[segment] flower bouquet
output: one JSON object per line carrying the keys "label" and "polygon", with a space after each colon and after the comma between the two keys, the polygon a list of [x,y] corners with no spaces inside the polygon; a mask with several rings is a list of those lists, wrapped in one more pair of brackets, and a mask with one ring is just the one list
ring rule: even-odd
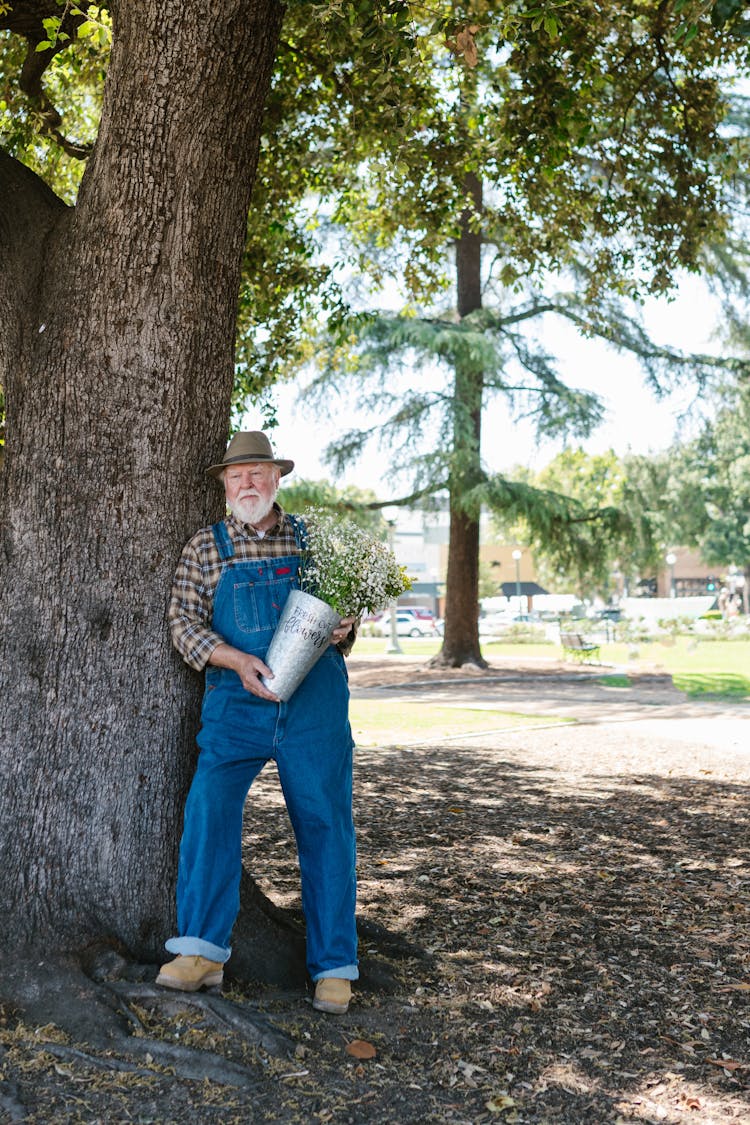
{"label": "flower bouquet", "polygon": [[412,584],[406,572],[386,545],[349,520],[341,520],[328,513],[316,511],[305,517],[305,547],[300,572],[300,589],[315,596],[333,607],[341,617],[358,616],[366,612],[373,613],[383,609],[397,599]]}
{"label": "flower bouquet", "polygon": [[353,523],[315,509],[304,518],[303,551],[299,574],[299,589],[292,590],[287,600],[266,657],[266,662],[275,674],[263,682],[282,700],[288,700],[329,644],[332,632],[343,617],[357,617],[366,612],[377,612],[396,600],[412,583],[386,545]]}

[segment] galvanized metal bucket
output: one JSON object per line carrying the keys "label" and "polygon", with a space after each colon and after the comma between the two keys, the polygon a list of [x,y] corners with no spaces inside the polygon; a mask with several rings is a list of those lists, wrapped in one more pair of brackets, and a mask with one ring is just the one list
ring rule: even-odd
{"label": "galvanized metal bucket", "polygon": [[341,615],[328,604],[309,594],[296,589],[291,591],[282,612],[280,620],[268,650],[265,661],[274,673],[274,678],[264,678],[262,682],[283,701],[287,701],[329,645],[332,633],[341,620]]}

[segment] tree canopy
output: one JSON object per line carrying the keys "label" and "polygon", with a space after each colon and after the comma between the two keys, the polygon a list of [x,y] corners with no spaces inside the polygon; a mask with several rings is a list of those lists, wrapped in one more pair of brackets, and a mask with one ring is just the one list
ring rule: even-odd
{"label": "tree canopy", "polygon": [[[704,239],[723,228],[724,184],[735,163],[736,140],[720,135],[726,106],[719,86],[723,71],[744,61],[743,39],[715,29],[701,8],[622,2],[611,5],[546,3],[527,9],[475,0],[462,3],[322,2],[289,4],[277,56],[249,225],[238,340],[239,388],[256,394],[309,355],[309,317],[322,312],[338,324],[353,292],[337,265],[354,261],[374,284],[396,275],[412,301],[434,296],[447,284],[445,247],[456,237],[467,200],[466,175],[474,171],[486,182],[481,219],[482,237],[497,248],[488,271],[506,287],[570,263],[576,246],[587,245],[586,289],[593,294],[605,281],[629,292],[666,289],[677,266],[691,266]],[[95,137],[109,35],[108,5],[60,8],[56,0],[23,0],[0,8],[0,25],[15,33],[2,42],[2,134],[9,151],[21,152],[74,197],[73,157],[85,157]],[[326,246],[325,233],[330,224],[346,232],[347,245]],[[738,20],[735,4],[717,5],[723,22]]]}
{"label": "tree canopy", "polygon": [[[472,0],[462,3],[342,2],[290,3],[278,46],[246,239],[238,313],[235,397],[239,404],[251,396],[275,422],[270,388],[317,354],[316,329],[324,318],[332,341],[327,366],[337,387],[347,371],[381,370],[371,399],[402,432],[401,442],[415,493],[446,486],[472,528],[480,503],[504,505],[508,516],[520,506],[531,519],[533,490],[487,476],[481,466],[481,410],[489,393],[505,394],[519,413],[534,413],[541,433],[586,437],[602,414],[596,399],[562,383],[550,358],[524,332],[540,316],[557,315],[638,353],[657,387],[671,365],[699,376],[712,367],[651,346],[633,316],[643,294],[666,291],[680,268],[694,268],[707,241],[720,245],[727,231],[727,184],[742,159],[737,134],[723,129],[728,106],[721,84],[745,59],[746,46],[737,6],[651,5],[624,0],[603,10],[591,0],[572,9],[554,1],[529,9]],[[85,158],[95,135],[110,32],[109,6],[61,7],[53,0],[27,0],[3,8],[0,23],[15,33],[3,43],[6,137],[73,197],[71,162]],[[393,361],[408,367],[443,365],[453,387],[393,386]],[[444,295],[454,269],[460,271],[461,247],[471,247],[476,293],[453,307]],[[397,315],[362,318],[374,287],[395,284],[405,303]],[[537,494],[536,527],[558,528],[566,508],[543,490]],[[371,434],[353,431],[338,444],[336,458],[355,454]],[[438,439],[424,457],[416,439],[425,431]],[[592,546],[570,532],[565,541],[589,555]],[[472,618],[467,585],[457,615]],[[468,557],[458,570],[469,576],[477,569]],[[45,157],[39,133],[51,138]],[[571,528],[581,514],[569,508]]]}
{"label": "tree canopy", "polygon": [[[497,533],[528,545],[542,583],[556,589],[573,590],[582,598],[589,598],[595,593],[607,595],[613,569],[618,566],[627,572],[632,568],[636,547],[635,539],[642,527],[627,506],[627,481],[623,463],[613,451],[592,455],[577,447],[564,450],[538,473],[530,473],[519,466],[514,474],[519,482],[525,482],[533,499],[527,515],[516,504],[499,510],[492,519]],[[553,512],[557,511],[557,521],[539,519],[545,497]]]}
{"label": "tree canopy", "polygon": [[[338,439],[330,457],[337,468],[385,431],[393,436],[394,461],[412,471],[414,489],[447,489],[451,495],[452,545],[463,552],[454,569],[457,585],[452,599],[450,564],[446,619],[464,622],[459,640],[447,626],[444,647],[451,661],[480,660],[476,627],[477,521],[481,503],[522,509],[539,527],[559,532],[566,511],[571,531],[564,539],[591,561],[593,539],[572,534],[582,513],[540,491],[532,517],[533,489],[489,476],[482,466],[481,412],[488,394],[504,393],[519,413],[534,413],[540,433],[587,436],[602,413],[596,398],[563,384],[550,357],[527,336],[527,326],[545,315],[565,316],[582,330],[637,353],[657,389],[674,369],[700,380],[725,362],[721,357],[685,357],[673,349],[654,347],[637,321],[642,296],[667,290],[680,269],[696,267],[707,238],[720,241],[727,224],[729,178],[735,167],[736,139],[721,132],[726,106],[721,87],[723,71],[746,50],[738,41],[704,28],[691,31],[671,8],[623,4],[601,13],[592,6],[524,14],[487,4],[474,6],[465,23],[434,23],[420,42],[420,55],[400,77],[401,129],[366,141],[331,214],[358,251],[360,266],[375,285],[397,276],[403,300],[399,311],[361,317],[334,334],[317,390],[331,399],[347,376],[354,380],[356,400],[372,411],[370,424]],[[453,271],[457,299],[439,298]]]}

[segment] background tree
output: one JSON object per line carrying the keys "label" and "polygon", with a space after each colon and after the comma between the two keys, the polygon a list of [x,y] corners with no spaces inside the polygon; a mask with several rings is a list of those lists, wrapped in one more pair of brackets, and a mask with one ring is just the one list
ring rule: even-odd
{"label": "background tree", "polygon": [[[402,101],[415,110],[390,151],[386,135],[356,168],[359,173],[334,215],[359,240],[366,263],[383,258],[383,247],[401,246],[392,256],[411,301],[401,315],[379,316],[354,326],[361,346],[352,365],[359,398],[383,408],[383,417],[339,442],[330,455],[336,469],[386,427],[400,428],[401,463],[414,471],[416,488],[448,489],[451,513],[445,639],[439,662],[483,664],[477,630],[478,523],[481,504],[510,501],[508,482],[490,481],[482,468],[481,423],[485,396],[494,391],[506,394],[519,410],[536,410],[542,434],[566,430],[584,437],[597,422],[600,408],[593,398],[562,385],[548,357],[522,335],[521,326],[552,312],[575,320],[583,331],[636,350],[652,375],[678,354],[655,348],[612,298],[666,290],[677,267],[693,265],[704,238],[721,230],[722,177],[731,164],[731,144],[717,132],[723,109],[715,68],[737,49],[719,36],[678,34],[678,23],[667,9],[581,8],[559,14],[551,9],[525,20],[486,4],[444,6],[437,28],[450,34],[451,63],[440,40],[432,38],[419,84],[402,90]],[[439,261],[453,268],[456,305],[425,311],[421,278],[440,286]],[[442,368],[446,380],[436,389],[415,383],[413,372],[419,368]],[[321,385],[325,392],[344,375],[337,349]],[[539,496],[538,526],[557,526],[563,509],[558,504],[552,525],[548,503]],[[571,290],[550,295],[549,270],[567,275]],[[407,392],[393,386],[398,364],[412,371]],[[430,453],[416,458],[414,437],[430,435]],[[361,380],[375,370],[381,379],[368,399]],[[525,487],[521,504],[532,519],[533,493]]]}
{"label": "background tree", "polygon": [[667,499],[672,471],[672,449],[652,455],[628,455],[623,458],[624,478],[622,503],[640,534],[629,544],[635,549],[626,551],[623,556],[627,561],[623,566],[623,578],[631,585],[640,577],[654,578],[663,569],[665,555],[681,543],[677,514]]}
{"label": "background tree", "polygon": [[[513,524],[505,522],[500,511],[493,519],[497,534],[526,544],[533,555],[538,574],[543,585],[567,592],[574,591],[582,601],[597,595],[608,597],[612,570],[617,566],[622,567],[622,556],[632,538],[633,526],[625,512],[625,473],[619,458],[612,450],[600,455],[590,455],[580,447],[563,451],[538,473],[531,473],[521,467],[514,471],[514,476],[540,490],[571,500],[571,527],[564,532],[569,538],[573,532],[579,543],[573,559],[567,549],[562,550],[557,538],[546,534],[543,529],[529,527],[523,519]],[[601,514],[606,510],[622,512],[622,519],[609,526],[610,535],[604,535],[600,524]],[[572,524],[574,510],[580,516],[578,523]],[[600,517],[586,519],[586,514]]]}
{"label": "background tree", "polygon": [[327,481],[312,481],[301,478],[285,482],[279,498],[284,507],[290,511],[303,513],[307,509],[323,508],[336,512],[383,540],[387,537],[388,529],[381,511],[382,506],[372,489],[361,489],[354,486],[347,486],[341,489],[337,488]]}
{"label": "background tree", "polygon": [[662,503],[662,521],[671,521],[672,542],[696,547],[706,563],[728,570],[735,565],[744,575],[743,597],[745,612],[748,612],[748,590],[750,586],[750,390],[746,383],[725,386],[718,395],[719,404],[715,416],[705,421],[696,437],[671,449],[667,457],[669,472]]}

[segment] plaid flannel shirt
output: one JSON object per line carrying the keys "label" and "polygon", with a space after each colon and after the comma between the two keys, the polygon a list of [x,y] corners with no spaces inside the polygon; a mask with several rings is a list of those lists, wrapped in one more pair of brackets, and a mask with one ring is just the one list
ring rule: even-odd
{"label": "plaid flannel shirt", "polygon": [[[226,641],[212,629],[213,600],[223,568],[211,526],[200,529],[190,540],[183,550],[174,577],[168,611],[168,621],[173,644],[188,665],[199,671],[205,667],[214,649]],[[225,520],[235,552],[235,557],[240,561],[300,554],[295,538],[291,518],[275,503],[277,521],[262,537],[250,526],[229,515]],[[347,640],[337,647],[346,655],[351,649],[357,631],[353,628]]]}

